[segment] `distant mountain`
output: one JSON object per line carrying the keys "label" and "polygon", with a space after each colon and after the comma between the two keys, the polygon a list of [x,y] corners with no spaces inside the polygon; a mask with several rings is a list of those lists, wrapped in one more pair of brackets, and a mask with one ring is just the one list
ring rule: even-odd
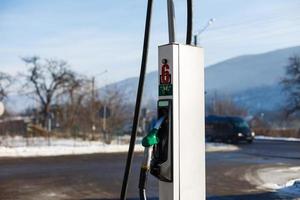
{"label": "distant mountain", "polygon": [[[138,77],[133,77],[135,78],[130,78],[111,84],[107,86],[109,89],[116,89],[117,91],[121,91],[124,95],[126,100],[131,103],[134,103],[136,99],[136,96],[138,84]],[[158,75],[157,70],[153,72],[147,73],[146,76],[143,95],[143,100],[144,104],[150,104],[154,102],[158,97]]]}
{"label": "distant mountain", "polygon": [[[263,54],[247,55],[232,58],[205,68],[205,86],[208,97],[214,93],[230,95],[237,103],[246,107],[253,112],[256,112],[262,110],[273,110],[282,106],[285,99],[279,84],[280,80],[284,77],[285,71],[285,66],[287,65],[289,56],[300,55],[300,46],[271,51]],[[157,71],[147,74],[144,93],[144,102],[152,102],[157,99],[157,92],[158,78]],[[117,87],[126,94],[128,101],[134,103],[135,99],[138,82],[138,77],[130,78],[113,84],[108,87]]]}
{"label": "distant mountain", "polygon": [[[268,111],[280,108],[283,105],[285,98],[280,87],[279,82],[285,74],[285,66],[287,65],[289,56],[300,55],[300,46],[282,49],[260,54],[252,55],[246,55],[232,58],[205,68],[205,85],[207,94],[206,97],[209,98],[216,93],[220,95],[227,95],[232,96],[235,102],[248,108],[251,112],[264,111]],[[138,76],[108,85],[107,88],[112,88],[121,91],[124,95],[126,102],[131,103],[135,102],[138,83]],[[155,106],[157,98],[158,88],[158,78],[157,71],[147,73],[145,84],[144,95],[143,100],[144,104]],[[11,102],[9,107],[19,110],[23,110],[25,105],[31,106],[35,104],[26,97],[13,96],[9,101]],[[99,92],[103,94],[104,89]]]}
{"label": "distant mountain", "polygon": [[295,47],[282,49],[261,54],[240,56],[218,63],[206,68],[205,74],[206,76],[206,90],[218,90],[231,93],[259,87],[273,86],[277,84],[281,80],[284,75],[285,71],[285,67],[287,64],[289,57],[295,55],[300,55],[300,46]]}

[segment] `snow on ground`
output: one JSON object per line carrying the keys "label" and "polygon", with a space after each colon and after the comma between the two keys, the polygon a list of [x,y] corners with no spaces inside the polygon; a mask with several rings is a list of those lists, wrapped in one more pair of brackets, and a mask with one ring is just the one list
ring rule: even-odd
{"label": "snow on ground", "polygon": [[[24,157],[47,156],[51,156],[72,155],[88,154],[99,153],[106,153],[127,152],[128,150],[128,145],[109,145],[103,144],[99,145],[95,144],[92,144],[88,146],[50,146],[28,147],[0,147],[0,157]],[[141,145],[137,145],[135,148],[136,151],[143,151],[143,147]]]}
{"label": "snow on ground", "polygon": [[298,199],[300,200],[300,167],[294,167],[282,166],[280,167],[276,167],[259,169],[254,172],[248,171],[245,176],[245,179],[254,185],[257,185],[257,188],[266,190],[278,192],[280,194],[284,195],[288,195],[294,197],[293,199]]}
{"label": "snow on ground", "polygon": [[300,138],[296,138],[282,137],[278,137],[262,136],[255,136],[255,139],[262,140],[270,140],[285,141],[300,141]]}
{"label": "snow on ground", "polygon": [[[26,138],[18,136],[14,137],[0,137],[0,157],[24,157],[47,156],[76,155],[82,154],[105,153],[128,152],[128,144],[129,138],[118,138],[112,141],[112,143],[108,145],[101,141],[85,141],[81,139],[73,139],[51,138],[49,139],[40,137],[30,138]],[[206,152],[220,152],[235,151],[239,149],[237,146],[233,145],[218,143],[206,143]],[[137,138],[137,144],[135,148],[136,151],[141,152],[144,150],[141,144],[141,138]]]}
{"label": "snow on ground", "polygon": [[235,145],[220,143],[206,143],[206,152],[221,152],[219,151],[223,152],[234,151],[240,150],[238,149],[240,148]]}
{"label": "snow on ground", "polygon": [[[46,138],[33,138],[27,139],[19,136],[17,137],[0,137],[0,157],[23,157],[46,156],[74,155],[84,154],[103,153],[128,152],[128,144],[121,144],[120,140],[115,140],[109,145],[104,143],[100,141],[85,141],[81,139],[70,139],[52,138],[49,140]],[[135,148],[136,151],[143,151],[143,147],[138,143]]]}

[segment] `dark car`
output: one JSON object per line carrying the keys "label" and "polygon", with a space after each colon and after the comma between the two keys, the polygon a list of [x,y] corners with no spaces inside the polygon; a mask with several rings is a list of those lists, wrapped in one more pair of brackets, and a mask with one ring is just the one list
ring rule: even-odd
{"label": "dark car", "polygon": [[212,116],[207,116],[205,119],[205,136],[207,141],[220,141],[225,142],[236,143],[240,141],[245,141],[251,144],[254,139],[255,134],[251,130],[248,124],[244,119],[239,117],[225,116],[214,116],[210,115]]}

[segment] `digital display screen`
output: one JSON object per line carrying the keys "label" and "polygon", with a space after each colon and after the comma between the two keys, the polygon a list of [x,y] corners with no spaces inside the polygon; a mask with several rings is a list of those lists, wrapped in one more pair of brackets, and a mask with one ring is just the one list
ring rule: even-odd
{"label": "digital display screen", "polygon": [[159,101],[158,104],[159,107],[168,107],[169,105],[169,101]]}

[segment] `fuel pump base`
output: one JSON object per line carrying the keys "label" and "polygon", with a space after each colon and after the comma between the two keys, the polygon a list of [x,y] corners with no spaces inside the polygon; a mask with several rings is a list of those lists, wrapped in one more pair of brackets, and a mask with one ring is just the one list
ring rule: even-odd
{"label": "fuel pump base", "polygon": [[[204,70],[203,49],[201,48],[188,45],[174,44],[159,46],[159,97],[158,110],[160,111],[164,104],[167,109],[169,118],[165,123],[168,123],[169,128],[161,129],[165,133],[157,133],[167,136],[166,144],[167,150],[161,148],[159,152],[163,154],[164,160],[161,160],[155,173],[162,173],[155,176],[159,177],[159,200],[205,200],[205,152],[204,103]],[[154,159],[157,152],[154,151]],[[165,181],[162,177],[168,178]]]}

